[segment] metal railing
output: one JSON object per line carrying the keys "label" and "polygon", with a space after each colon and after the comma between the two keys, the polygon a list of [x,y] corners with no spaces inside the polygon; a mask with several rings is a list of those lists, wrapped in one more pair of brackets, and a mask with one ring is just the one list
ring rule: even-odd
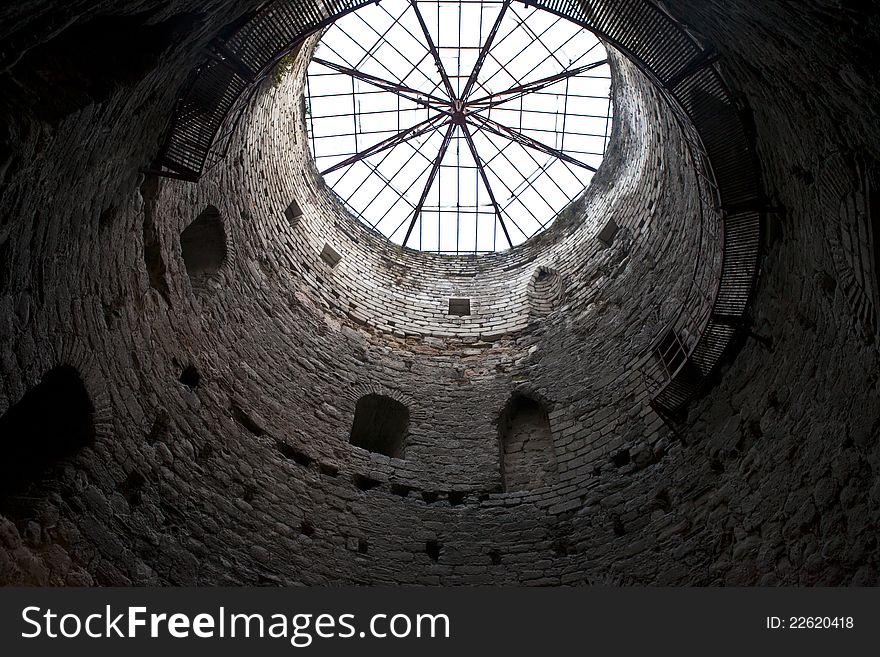
{"label": "metal railing", "polygon": [[757,159],[739,108],[717,69],[715,53],[699,44],[671,17],[649,0],[528,0],[530,4],[567,17],[597,32],[603,39],[634,61],[655,82],[668,101],[687,140],[698,181],[701,210],[701,254],[692,271],[689,290],[673,320],[658,329],[657,338],[639,354],[637,364],[654,408],[669,415],[679,411],[703,389],[732,347],[739,326],[745,323],[759,273],[764,201]]}
{"label": "metal railing", "polygon": [[243,110],[255,89],[272,71],[280,59],[310,35],[332,23],[341,16],[368,4],[372,0],[329,0],[311,5],[305,0],[274,0],[267,3],[240,22],[230,34],[222,35],[211,42],[203,61],[188,77],[180,93],[155,164],[159,173],[196,182],[204,172],[209,159],[224,156]]}

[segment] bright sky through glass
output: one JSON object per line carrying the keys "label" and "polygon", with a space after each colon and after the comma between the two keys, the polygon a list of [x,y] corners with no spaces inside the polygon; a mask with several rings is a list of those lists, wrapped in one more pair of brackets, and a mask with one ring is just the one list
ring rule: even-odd
{"label": "bright sky through glass", "polygon": [[582,194],[603,157],[612,126],[609,71],[605,49],[592,33],[549,13],[505,0],[382,0],[343,17],[326,30],[308,67],[306,124],[316,165],[328,184],[357,217],[397,243],[421,250],[449,253],[476,253],[507,249],[544,230],[567,205]]}

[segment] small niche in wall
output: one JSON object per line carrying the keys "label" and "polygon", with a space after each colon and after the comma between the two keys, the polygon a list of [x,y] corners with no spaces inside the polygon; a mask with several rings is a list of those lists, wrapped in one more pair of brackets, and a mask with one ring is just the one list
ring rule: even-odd
{"label": "small niche in wall", "polygon": [[503,410],[498,421],[503,486],[506,492],[529,490],[556,483],[558,479],[558,468],[547,411],[541,402],[523,395],[514,395]]}
{"label": "small niche in wall", "polygon": [[255,436],[259,437],[263,436],[266,432],[243,408],[233,401],[230,406],[231,414],[235,421],[246,429]]}
{"label": "small niche in wall", "polygon": [[293,446],[283,441],[278,441],[276,444],[279,451],[284,457],[294,462],[303,467],[307,467],[311,466],[313,459],[309,455]]}
{"label": "small niche in wall", "polygon": [[405,446],[409,423],[409,411],[403,404],[392,398],[383,395],[371,393],[360,398],[355,406],[355,414],[350,436],[351,444],[375,453],[383,454],[392,458],[404,458]]}
{"label": "small niche in wall", "polygon": [[203,288],[208,280],[217,274],[226,261],[227,253],[227,247],[225,227],[218,209],[213,206],[209,206],[180,234],[180,241],[182,256],[187,272],[194,289]]}
{"label": "small niche in wall", "polygon": [[352,482],[360,491],[367,491],[380,486],[383,482],[368,476],[356,473],[352,475]]}
{"label": "small niche in wall", "polygon": [[609,220],[602,229],[597,236],[597,239],[606,247],[612,246],[615,237],[619,230],[619,227],[613,219],[609,219]]}
{"label": "small niche in wall", "polygon": [[321,259],[332,268],[335,268],[342,258],[341,254],[334,249],[330,244],[325,243],[320,255]]}
{"label": "small niche in wall", "polygon": [[440,558],[442,550],[442,547],[439,541],[435,539],[431,539],[426,541],[425,548],[425,552],[428,556],[432,562],[437,562]]}
{"label": "small niche in wall", "polygon": [[563,278],[554,270],[545,266],[541,266],[535,272],[530,283],[529,292],[530,309],[532,314],[539,317],[548,315],[558,306],[562,297],[563,287]]}
{"label": "small niche in wall", "polygon": [[179,377],[179,382],[191,389],[199,387],[201,381],[201,377],[196,367],[190,364],[183,369]]}
{"label": "small niche in wall", "polygon": [[631,456],[630,452],[628,448],[624,448],[612,454],[610,458],[613,465],[617,468],[621,468],[627,465],[631,462]]}
{"label": "small niche in wall", "polygon": [[58,477],[52,471],[59,463],[77,454],[81,449],[95,441],[94,409],[86,389],[77,371],[70,366],[59,366],[49,371],[38,384],[29,391],[0,417],[0,430],[2,453],[0,460],[0,514],[15,519],[33,518],[34,504],[43,496],[45,485]]}
{"label": "small niche in wall", "polygon": [[297,225],[302,217],[303,213],[297,201],[294,199],[285,210],[284,214],[287,219],[290,226],[293,227]]}
{"label": "small niche in wall", "polygon": [[448,300],[448,314],[455,316],[467,316],[471,315],[471,302],[470,298],[453,297]]}

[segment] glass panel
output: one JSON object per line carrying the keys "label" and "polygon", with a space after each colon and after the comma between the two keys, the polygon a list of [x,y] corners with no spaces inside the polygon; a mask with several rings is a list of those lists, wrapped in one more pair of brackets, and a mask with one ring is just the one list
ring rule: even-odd
{"label": "glass panel", "polygon": [[343,17],[326,30],[308,69],[309,142],[319,172],[344,162],[345,166],[326,175],[326,181],[358,218],[400,245],[442,253],[476,253],[507,249],[548,228],[559,213],[584,192],[603,157],[612,128],[611,80],[605,49],[593,34],[548,12],[503,0],[382,0]]}

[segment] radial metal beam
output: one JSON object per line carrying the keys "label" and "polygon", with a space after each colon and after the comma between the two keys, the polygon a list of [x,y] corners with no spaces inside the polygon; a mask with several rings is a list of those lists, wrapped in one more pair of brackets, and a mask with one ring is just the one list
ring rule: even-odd
{"label": "radial metal beam", "polygon": [[427,47],[433,58],[440,74],[447,92],[450,100],[456,99],[456,96],[447,73],[446,72],[436,46],[431,36],[423,16],[418,6],[417,0],[409,0],[425,37]]}
{"label": "radial metal beam", "polygon": [[481,159],[480,158],[475,144],[466,123],[460,126],[461,127],[481,178],[486,188],[497,217],[498,221],[511,248],[513,247],[512,241],[504,221],[501,211],[491,187]]}
{"label": "radial metal beam", "polygon": [[[492,93],[469,102],[469,105],[480,104],[480,109],[485,109],[511,100],[523,95],[536,92],[562,80],[577,76],[606,64],[609,60],[605,59],[580,67],[560,72],[560,73],[516,86],[501,92]],[[511,96],[502,100],[492,100],[507,95]]]}
{"label": "radial metal beam", "polygon": [[510,6],[513,0],[505,0],[493,25],[481,49],[476,62],[468,79],[465,87],[461,95],[462,99],[466,100],[474,85],[491,48],[497,33],[507,10]]}
{"label": "radial metal beam", "polygon": [[398,95],[411,101],[433,109],[438,109],[435,105],[448,106],[448,100],[443,99],[426,92],[419,91],[401,83],[392,82],[354,69],[319,58],[313,56],[313,61],[339,73],[348,75],[384,90]]}
{"label": "radial metal beam", "polygon": [[522,145],[555,157],[563,161],[589,170],[595,173],[597,169],[572,157],[561,151],[525,135],[513,129],[498,123],[495,121],[477,114],[470,114],[468,118],[474,119],[478,119],[481,124],[477,127],[484,129],[497,135],[514,141]]}
{"label": "radial metal beam", "polygon": [[437,157],[430,172],[421,196],[414,210],[412,218],[402,244],[405,247],[421,211],[425,201],[432,186],[449,145],[456,127],[455,123],[450,122],[442,143]]}
{"label": "radial metal beam", "polygon": [[437,114],[382,141],[364,150],[359,152],[321,172],[321,175],[326,175],[364,159],[394,147],[423,134],[442,127],[445,123],[435,125],[437,119],[443,117],[448,121],[448,116],[444,114]]}

